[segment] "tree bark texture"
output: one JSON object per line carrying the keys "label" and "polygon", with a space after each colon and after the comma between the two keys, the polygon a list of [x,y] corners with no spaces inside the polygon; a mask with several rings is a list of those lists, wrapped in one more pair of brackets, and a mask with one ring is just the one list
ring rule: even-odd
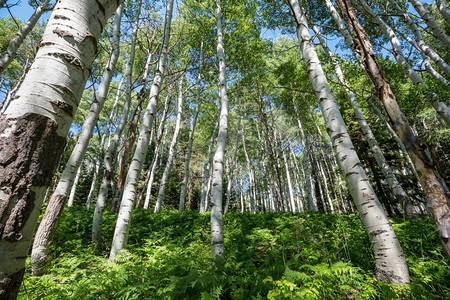
{"label": "tree bark texture", "polygon": [[110,256],[110,260],[114,261],[117,254],[121,250],[126,246],[131,218],[132,211],[136,195],[136,190],[143,163],[147,153],[152,124],[156,110],[156,106],[163,79],[168,50],[172,17],[173,5],[173,0],[167,0],[162,44],[157,66],[150,91],[149,101],[142,120],[139,131],[139,135],[132,161],[130,165],[125,184],[123,195],[115,229]]}
{"label": "tree bark texture", "polygon": [[446,253],[450,259],[450,210],[447,197],[441,184],[435,174],[433,168],[433,163],[427,157],[425,151],[426,147],[414,133],[405,115],[398,104],[389,82],[383,72],[377,60],[371,43],[366,32],[359,22],[355,12],[349,0],[336,0],[344,17],[349,25],[354,38],[355,51],[363,54],[361,58],[367,72],[377,91],[377,96],[383,104],[388,114],[390,122],[404,145],[414,165],[426,195],[428,206],[433,214],[440,238]]}
{"label": "tree bark texture", "polygon": [[290,6],[297,31],[300,47],[309,76],[319,102],[326,126],[333,145],[335,154],[342,170],[351,194],[373,246],[376,267],[375,272],[378,279],[402,283],[409,282],[408,268],[400,245],[389,221],[382,208],[380,203],[369,182],[360,162],[348,133],[343,119],[338,108],[322,68],[309,32],[309,27],[303,12],[297,0],[289,0]]}
{"label": "tree bark texture", "polygon": [[107,20],[118,6],[119,1],[95,0],[74,1],[62,0],[57,3],[50,18],[34,62],[17,94],[15,99],[0,118],[0,175],[0,249],[0,298],[16,298],[23,277],[25,262],[45,193],[55,171],[65,145],[66,137],[89,74],[96,51],[97,41]]}

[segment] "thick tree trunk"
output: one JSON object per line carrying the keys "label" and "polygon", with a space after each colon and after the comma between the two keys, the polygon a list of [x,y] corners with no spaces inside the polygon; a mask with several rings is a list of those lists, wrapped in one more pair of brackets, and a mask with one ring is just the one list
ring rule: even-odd
{"label": "thick tree trunk", "polygon": [[179,83],[178,99],[177,106],[177,115],[175,128],[172,139],[169,149],[169,153],[167,162],[161,179],[159,192],[158,193],[157,200],[155,206],[154,212],[159,212],[161,208],[163,200],[165,193],[165,189],[172,164],[173,159],[174,160],[177,142],[180,129],[181,125],[182,105],[183,101],[183,79],[181,79]]}
{"label": "thick tree trunk", "polygon": [[74,1],[62,0],[57,2],[55,10],[50,18],[34,62],[16,95],[16,99],[0,117],[0,134],[2,138],[0,144],[0,209],[0,298],[14,299],[17,295],[25,268],[25,262],[45,193],[55,171],[65,145],[66,137],[83,91],[96,51],[97,41],[107,20],[118,6],[119,1],[95,0]]}
{"label": "thick tree trunk", "polygon": [[293,14],[301,49],[309,77],[316,93],[326,125],[328,133],[330,137],[339,163],[343,172],[352,197],[359,211],[373,246],[376,266],[376,275],[379,279],[403,283],[409,282],[408,268],[399,243],[390,223],[385,214],[362,167],[349,136],[344,123],[322,68],[309,32],[308,24],[297,0],[288,0]]}
{"label": "thick tree trunk", "polygon": [[119,54],[120,20],[121,22],[122,4],[117,11],[114,24],[113,45],[113,52],[106,66],[99,88],[93,99],[88,115],[83,124],[82,129],[76,144],[67,163],[56,188],[51,197],[43,218],[36,233],[31,254],[32,274],[35,276],[41,275],[45,267],[49,251],[49,247],[53,237],[59,219],[62,213],[63,209],[73,185],[78,170],[82,161],[91,137],[93,129],[97,121],[102,108],[106,99]]}
{"label": "thick tree trunk", "polygon": [[217,57],[219,61],[219,79],[218,86],[221,105],[219,125],[219,130],[216,149],[213,162],[212,197],[211,217],[212,253],[214,257],[222,257],[225,255],[223,231],[222,209],[223,169],[224,155],[227,135],[228,123],[228,107],[227,84],[226,69],[224,49],[224,37],[222,25],[222,17],[221,0],[217,0],[216,5],[217,11],[216,15],[217,33]]}
{"label": "thick tree trunk", "polygon": [[173,0],[167,0],[164,28],[163,39],[157,66],[150,91],[149,101],[142,120],[140,127],[138,140],[135,152],[128,172],[121,204],[114,234],[110,256],[110,261],[114,261],[117,253],[125,247],[127,242],[132,210],[134,206],[137,186],[143,163],[147,153],[151,128],[156,110],[157,100],[163,79],[168,50],[173,8]]}
{"label": "thick tree trunk", "polygon": [[51,0],[43,0],[26,23],[21,27],[14,37],[10,42],[4,54],[0,58],[0,74],[6,69],[16,56],[19,48],[27,36],[35,26],[39,19],[46,9],[50,1]]}
{"label": "thick tree trunk", "polygon": [[354,36],[355,51],[363,53],[362,62],[377,91],[377,96],[383,104],[393,125],[395,130],[405,146],[419,176],[422,185],[426,194],[428,205],[434,216],[438,231],[443,245],[447,255],[450,259],[450,210],[447,197],[441,184],[435,174],[433,168],[433,163],[427,157],[425,151],[425,147],[414,133],[405,115],[398,105],[396,99],[389,82],[385,76],[379,64],[373,51],[372,45],[365,31],[361,25],[349,0],[336,0]]}

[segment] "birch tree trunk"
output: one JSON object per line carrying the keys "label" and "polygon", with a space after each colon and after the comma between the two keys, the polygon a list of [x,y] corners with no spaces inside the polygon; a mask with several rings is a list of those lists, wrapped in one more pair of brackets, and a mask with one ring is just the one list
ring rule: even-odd
{"label": "birch tree trunk", "polygon": [[160,186],[156,203],[154,211],[155,213],[160,211],[165,192],[165,188],[167,183],[167,181],[172,164],[172,162],[175,156],[176,147],[179,133],[181,125],[182,105],[183,101],[183,77],[179,83],[178,99],[177,108],[177,115],[175,128],[172,139],[169,149],[169,154],[167,162],[161,179]]}
{"label": "birch tree trunk", "polygon": [[43,0],[33,13],[29,19],[19,30],[14,37],[10,42],[4,54],[0,58],[0,74],[6,69],[16,56],[19,48],[27,36],[31,31],[34,27],[45,10],[51,0]]}
{"label": "birch tree trunk", "polygon": [[91,137],[93,129],[96,123],[107,96],[115,67],[118,59],[119,52],[120,25],[122,10],[122,4],[116,12],[116,17],[114,23],[113,46],[113,51],[103,74],[102,80],[92,102],[89,112],[82,127],[80,135],[62,174],[57,186],[51,197],[43,218],[36,233],[33,244],[31,257],[32,269],[32,273],[35,277],[41,275],[45,267],[49,251],[49,247],[56,229],[56,226],[73,185],[78,170],[82,161]]}
{"label": "birch tree trunk", "polygon": [[188,185],[190,171],[189,168],[195,130],[200,109],[200,99],[202,91],[201,82],[202,77],[203,59],[203,39],[201,43],[200,52],[199,71],[197,81],[197,99],[195,111],[193,119],[191,125],[189,136],[187,151],[185,160],[184,175],[180,193],[179,206],[179,211],[180,213],[184,210],[186,194],[186,189]]}
{"label": "birch tree trunk", "polygon": [[344,122],[337,106],[329,85],[322,68],[309,32],[309,27],[302,10],[297,0],[288,0],[293,15],[301,50],[305,64],[308,70],[308,74],[320,104],[322,113],[339,163],[342,169],[352,197],[359,211],[373,247],[376,266],[375,271],[377,278],[400,283],[409,282],[408,268],[399,243],[389,221],[386,216],[372,187],[369,183],[349,136]]}
{"label": "birch tree trunk", "polygon": [[165,128],[166,115],[168,111],[169,100],[171,96],[170,90],[165,100],[164,109],[158,129],[156,140],[156,144],[154,152],[154,155],[148,177],[149,177],[147,184],[146,194],[144,204],[144,209],[148,209],[150,201],[152,188],[154,179],[159,156],[162,151],[163,147],[161,144],[163,136],[165,133]]}
{"label": "birch tree trunk", "polygon": [[213,132],[211,136],[208,148],[208,159],[204,166],[204,170],[202,178],[202,190],[200,202],[200,213],[202,213],[206,212],[207,203],[208,185],[210,177],[210,169],[212,164],[213,154],[213,150],[214,142],[219,125],[219,122],[216,122]]}
{"label": "birch tree trunk", "polygon": [[117,211],[120,205],[120,201],[123,193],[124,184],[126,179],[126,175],[127,169],[129,162],[129,157],[136,139],[136,131],[140,117],[141,108],[144,100],[144,95],[146,90],[149,68],[152,61],[153,53],[151,52],[152,44],[156,34],[156,30],[155,30],[151,39],[149,42],[147,59],[144,67],[144,71],[142,77],[142,84],[137,96],[137,105],[131,122],[128,130],[129,134],[124,147],[122,159],[120,163],[119,174],[116,187],[116,192],[113,201],[111,211]]}
{"label": "birch tree trunk", "polygon": [[[360,1],[360,2],[364,9],[380,27],[381,29],[388,37],[392,46],[394,55],[395,58],[402,68],[405,73],[409,78],[414,85],[422,84],[426,90],[430,90],[426,85],[424,80],[418,73],[414,71],[410,64],[404,56],[402,48],[400,42],[395,34],[393,29],[380,18],[370,7],[364,0]],[[437,101],[437,96],[434,92],[430,92],[429,101],[432,105],[436,112],[445,122],[448,128],[450,126],[450,111],[448,107],[442,102]]]}
{"label": "birch tree trunk", "polygon": [[304,131],[302,122],[300,118],[300,113],[295,98],[292,99],[295,112],[297,116],[297,121],[300,132],[301,143],[303,156],[305,174],[305,178],[306,184],[309,209],[313,211],[318,211],[317,205],[317,201],[314,196],[315,196],[312,190],[313,188],[311,176],[311,164],[309,158],[309,149],[310,149],[308,141],[306,135]]}
{"label": "birch tree trunk", "polygon": [[228,211],[230,202],[231,195],[231,191],[233,179],[233,175],[237,156],[237,152],[238,148],[240,131],[239,130],[241,122],[241,117],[239,117],[238,124],[236,130],[236,137],[234,146],[233,155],[228,176],[228,181],[226,195],[226,200],[224,208],[224,213],[225,215]]}
{"label": "birch tree trunk", "polygon": [[[317,28],[313,25],[313,29],[327,55],[330,57],[334,66],[337,77],[339,81],[345,88],[346,92],[354,111],[355,118],[359,125],[382,172],[391,190],[398,201],[401,205],[405,214],[410,217],[415,216],[417,213],[408,196],[400,184],[391,168],[387,162],[381,149],[359,106],[359,104],[355,95],[348,87],[348,85],[338,61],[327,45],[321,34]],[[410,74],[416,74],[412,69]]]}
{"label": "birch tree trunk", "polygon": [[445,2],[445,0],[436,0],[436,4],[438,8],[439,12],[440,12],[446,23],[446,24],[450,24],[450,10],[447,6]]}
{"label": "birch tree trunk", "polygon": [[50,18],[34,62],[17,94],[16,98],[0,117],[0,175],[0,218],[0,298],[16,298],[25,269],[25,262],[45,193],[50,184],[66,142],[66,137],[83,91],[96,51],[97,41],[107,20],[118,6],[119,1],[95,0],[74,1],[62,0],[57,2],[55,9]]}
{"label": "birch tree trunk", "polygon": [[444,32],[433,17],[426,9],[421,3],[419,0],[408,0],[426,23],[428,28],[436,38],[449,48],[450,48],[450,37],[444,33]]}
{"label": "birch tree trunk", "polygon": [[68,206],[71,207],[73,206],[74,200],[75,195],[77,186],[81,176],[82,166],[83,164],[81,163],[78,169],[75,177],[74,182],[71,189],[67,203]]}
{"label": "birch tree trunk", "polygon": [[419,176],[422,185],[426,194],[428,206],[433,213],[442,244],[448,257],[450,258],[450,210],[444,190],[441,184],[435,174],[433,167],[434,163],[427,158],[423,145],[418,137],[414,133],[405,115],[398,105],[396,99],[389,82],[385,76],[379,64],[373,51],[372,45],[364,29],[361,25],[353,9],[349,0],[337,0],[337,2],[355,37],[354,42],[356,52],[365,53],[361,61],[364,65],[367,72],[377,91],[377,96],[383,104],[388,114],[390,121],[394,126],[395,130],[405,146]]}
{"label": "birch tree trunk", "polygon": [[101,228],[103,212],[106,205],[106,201],[110,187],[113,187],[112,179],[114,170],[114,166],[116,162],[117,152],[121,138],[125,129],[128,118],[131,103],[132,83],[132,76],[135,57],[137,36],[139,25],[139,20],[142,4],[142,0],[139,0],[137,6],[136,13],[136,17],[134,21],[131,37],[130,53],[124,77],[126,78],[125,99],[119,123],[114,131],[114,135],[107,148],[104,158],[104,172],[97,199],[93,222],[92,242],[99,246],[101,242]]}
{"label": "birch tree trunk", "polygon": [[223,223],[222,217],[223,173],[224,155],[227,135],[228,123],[228,105],[227,86],[226,67],[224,49],[224,38],[222,24],[222,17],[221,0],[216,0],[217,44],[217,57],[219,61],[219,81],[218,86],[221,105],[219,125],[219,131],[217,141],[217,145],[213,161],[212,200],[211,217],[212,253],[214,257],[222,257],[225,255],[224,250]]}
{"label": "birch tree trunk", "polygon": [[114,261],[117,254],[121,250],[126,246],[131,218],[132,208],[133,210],[138,181],[141,171],[143,162],[146,156],[148,148],[150,133],[156,109],[157,100],[163,79],[168,50],[172,17],[173,5],[173,0],[167,0],[163,37],[160,54],[152,85],[150,91],[149,101],[142,120],[140,127],[138,140],[135,152],[128,172],[123,195],[115,229],[110,256],[110,261]]}

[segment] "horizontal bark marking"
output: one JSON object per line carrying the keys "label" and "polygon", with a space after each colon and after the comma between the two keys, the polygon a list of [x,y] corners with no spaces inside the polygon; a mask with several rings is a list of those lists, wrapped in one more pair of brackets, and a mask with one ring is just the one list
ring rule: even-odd
{"label": "horizontal bark marking", "polygon": [[59,108],[64,112],[70,116],[72,119],[74,115],[74,110],[72,106],[65,102],[60,100],[50,100],[49,102],[53,105],[57,106]]}
{"label": "horizontal bark marking", "polygon": [[47,53],[48,56],[52,56],[64,59],[65,60],[70,64],[82,69],[84,69],[84,67],[80,59],[68,53]]}

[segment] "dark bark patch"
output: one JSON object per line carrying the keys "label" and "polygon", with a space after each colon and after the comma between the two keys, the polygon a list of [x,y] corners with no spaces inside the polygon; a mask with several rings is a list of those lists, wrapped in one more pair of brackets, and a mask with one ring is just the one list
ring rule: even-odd
{"label": "dark bark patch", "polygon": [[21,283],[25,272],[25,268],[21,269],[15,273],[10,275],[6,275],[0,282],[0,299],[10,300],[11,299],[16,299],[18,294]]}
{"label": "dark bark patch", "polygon": [[376,230],[369,232],[369,235],[374,236],[379,235],[383,233],[387,232],[387,230],[379,229],[380,230]]}
{"label": "dark bark patch", "polygon": [[56,106],[66,113],[67,114],[68,114],[72,119],[74,114],[73,110],[73,107],[67,103],[63,101],[57,100],[51,100],[50,102],[51,104]]}
{"label": "dark bark patch", "polygon": [[53,32],[54,33],[61,37],[66,38],[73,38],[74,36],[71,32],[67,31],[64,30],[57,27],[57,28],[54,29]]}
{"label": "dark bark patch", "polygon": [[83,65],[80,59],[70,54],[66,53],[48,53],[47,55],[61,58],[67,61],[68,63],[73,65],[82,69],[84,69]]}
{"label": "dark bark patch", "polygon": [[54,19],[69,20],[71,19],[63,15],[56,15],[55,14]]}
{"label": "dark bark patch", "polygon": [[58,135],[56,121],[41,115],[30,113],[16,119],[8,119],[6,115],[0,115],[0,135],[4,135],[0,141],[0,159],[0,174],[0,190],[6,195],[0,206],[0,238],[13,242],[23,238],[21,232],[35,207],[35,193],[29,188],[33,186],[44,187],[50,185],[52,178],[65,145],[65,138]]}

